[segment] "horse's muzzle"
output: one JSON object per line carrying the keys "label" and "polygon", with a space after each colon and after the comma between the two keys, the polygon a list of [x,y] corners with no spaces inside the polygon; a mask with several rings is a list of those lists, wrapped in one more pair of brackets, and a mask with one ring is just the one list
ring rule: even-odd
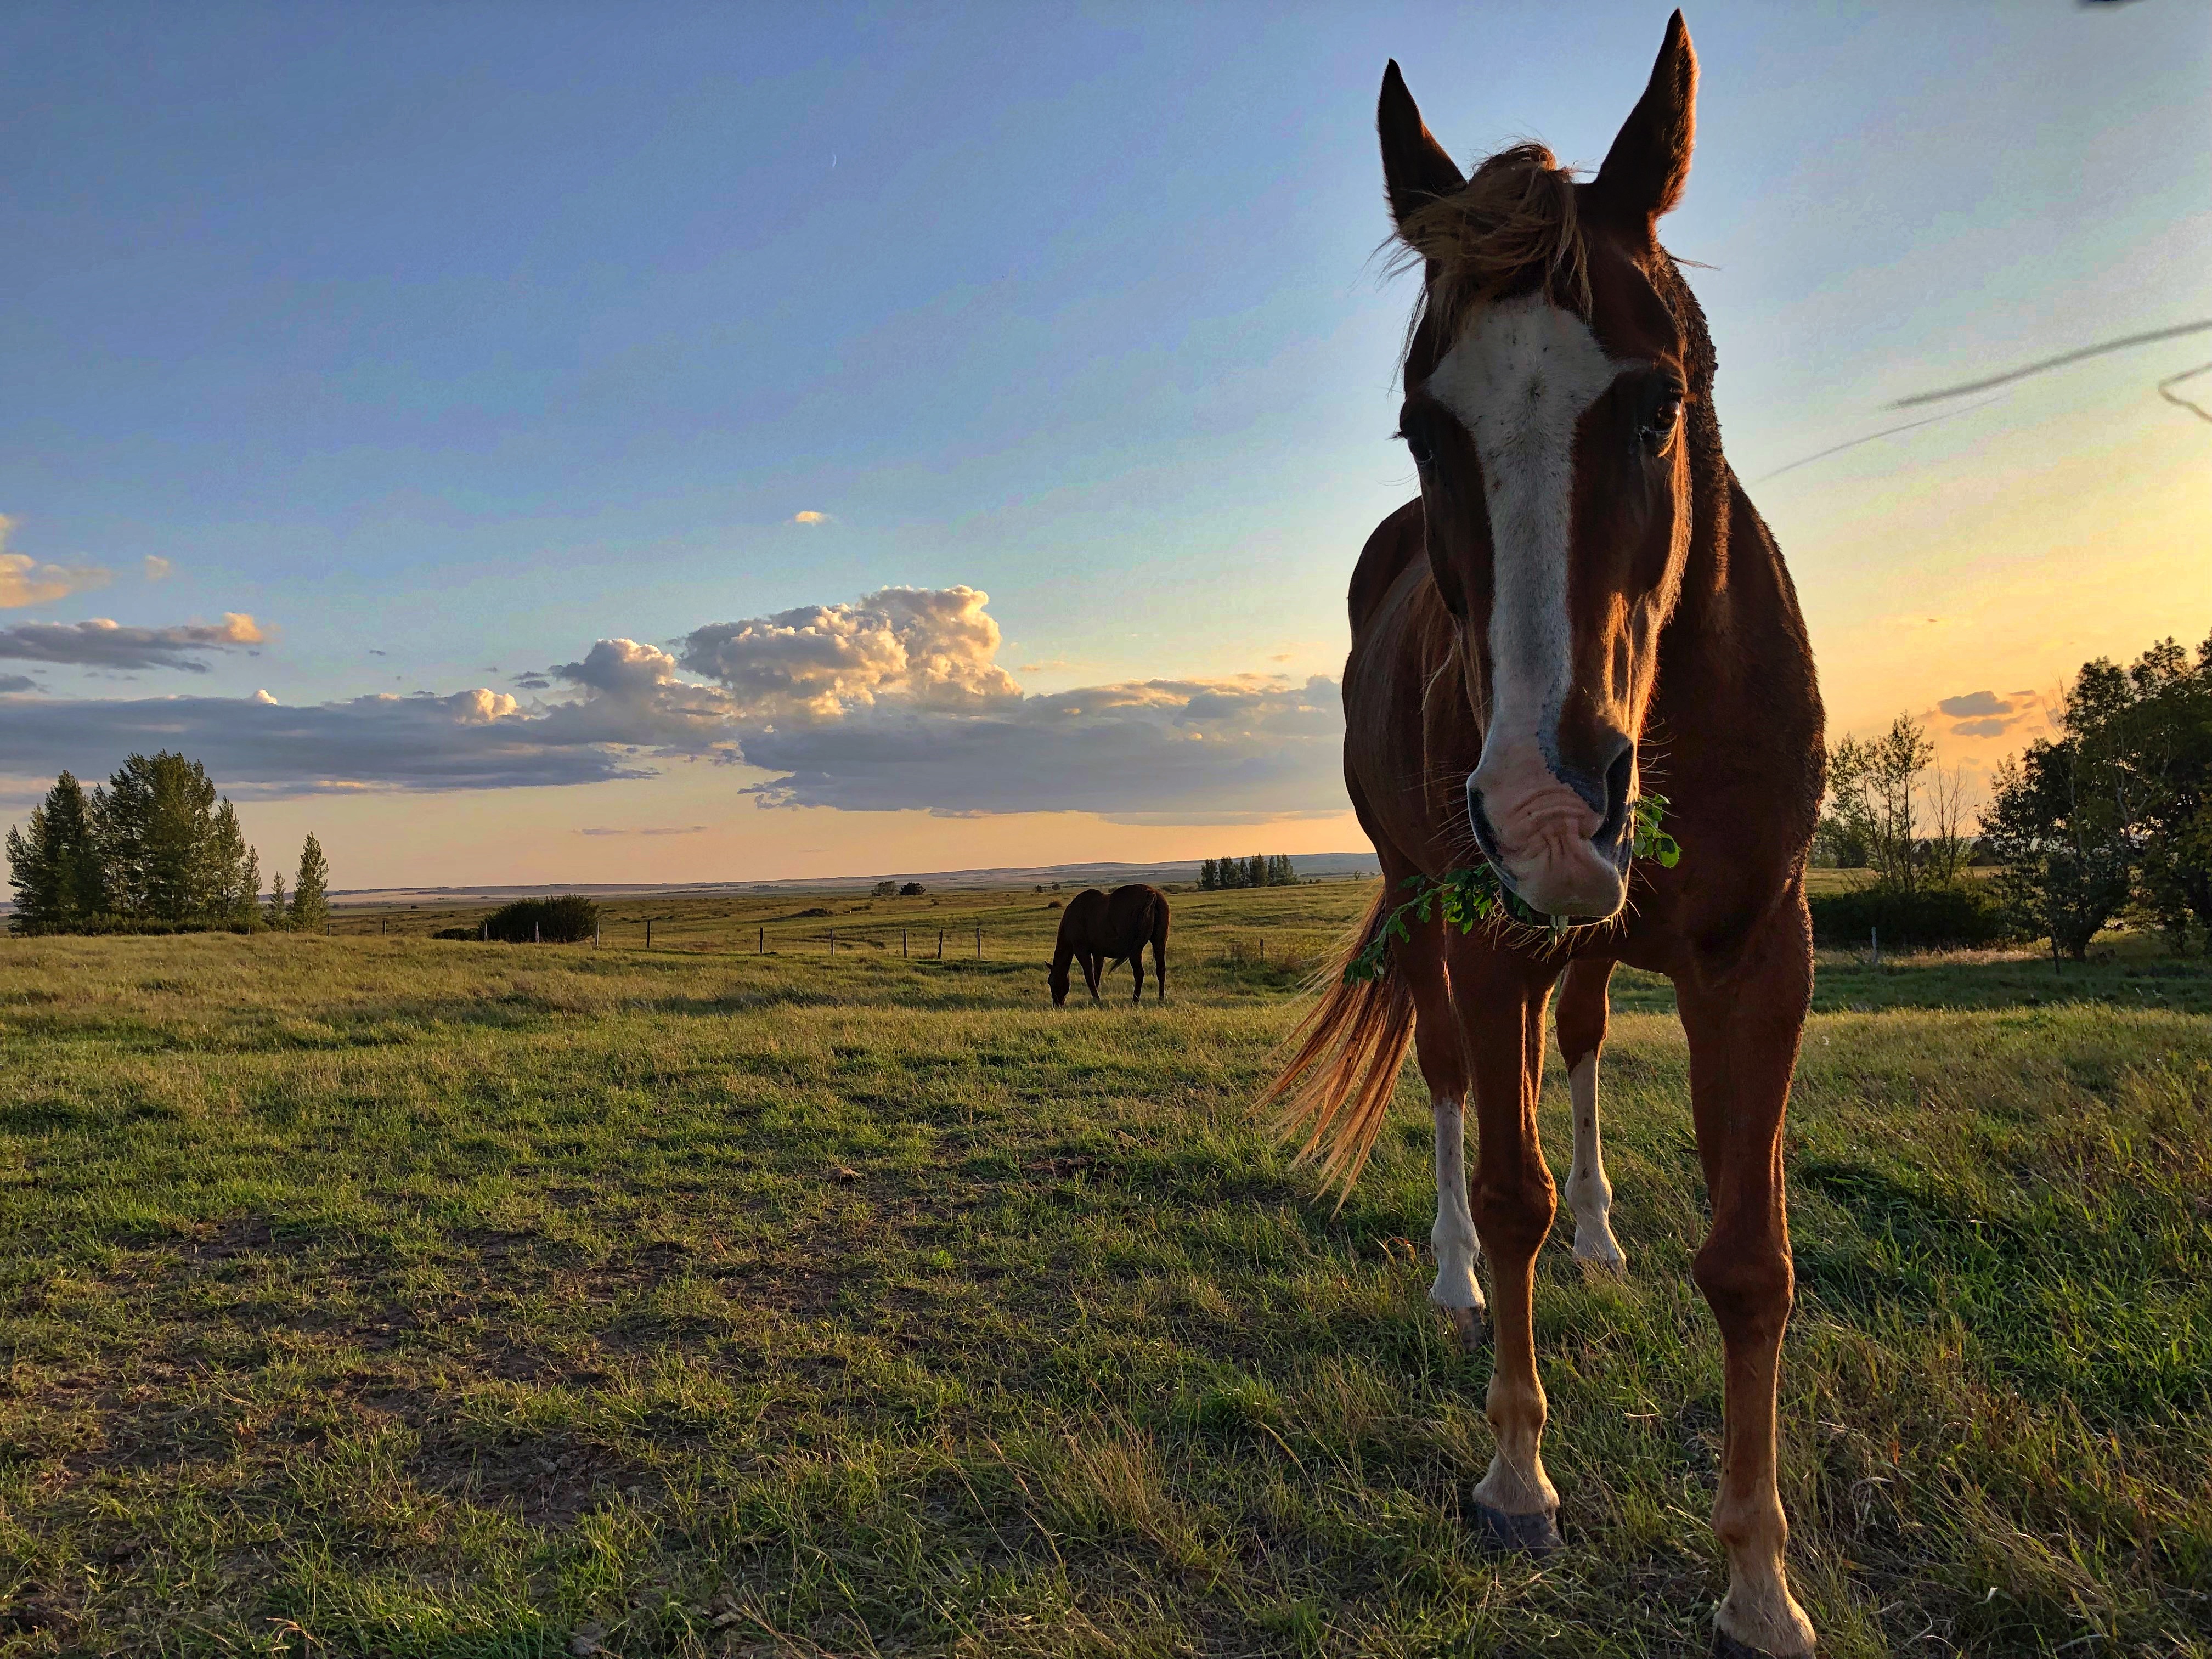
{"label": "horse's muzzle", "polygon": [[1495,755],[1486,749],[1482,765],[1467,780],[1466,796],[1469,823],[1478,846],[1505,887],[1531,908],[1551,917],[1579,921],[1602,920],[1614,915],[1625,902],[1632,838],[1629,811],[1634,750],[1626,741],[1601,778],[1577,774],[1571,779],[1560,778],[1531,744]]}

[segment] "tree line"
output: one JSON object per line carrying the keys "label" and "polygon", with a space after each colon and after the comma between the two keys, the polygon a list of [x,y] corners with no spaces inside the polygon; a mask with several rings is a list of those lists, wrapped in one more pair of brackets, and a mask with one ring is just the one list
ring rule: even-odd
{"label": "tree line", "polygon": [[22,828],[9,828],[4,847],[15,902],[9,930],[18,934],[320,928],[328,915],[326,860],[314,835],[306,836],[289,896],[280,872],[264,903],[258,853],[246,843],[234,809],[216,790],[201,763],[164,750],[150,757],[133,753],[105,784],[88,793],[72,774],[64,770]]}
{"label": "tree line", "polygon": [[[1967,830],[1963,777],[1938,765],[1923,726],[1906,714],[1870,740],[1845,736],[1829,750],[1828,793],[1815,842],[1816,862],[1871,872],[1869,884],[1855,892],[1814,897],[1815,933],[1834,944],[1864,940],[1872,927],[1902,942],[1982,944],[2006,935],[2050,940],[2053,952],[2081,960],[2098,931],[2121,921],[2161,929],[2178,951],[2193,945],[2212,955],[2212,638],[2191,653],[2169,638],[2124,667],[2106,658],[2085,663],[2053,710],[2053,733],[2000,764],[1976,835]],[[1972,876],[1976,865],[1996,866],[1986,882]]]}
{"label": "tree line", "polygon": [[1290,855],[1255,855],[1247,859],[1229,858],[1201,861],[1199,884],[1200,891],[1297,884],[1297,880]]}

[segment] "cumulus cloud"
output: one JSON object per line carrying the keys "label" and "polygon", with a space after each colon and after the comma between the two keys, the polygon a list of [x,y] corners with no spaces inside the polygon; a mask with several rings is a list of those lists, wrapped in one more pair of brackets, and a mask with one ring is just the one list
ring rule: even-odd
{"label": "cumulus cloud", "polygon": [[0,608],[15,608],[51,602],[74,593],[104,586],[112,580],[112,574],[100,567],[64,566],[38,562],[27,556],[7,551],[7,544],[15,521],[0,514]]}
{"label": "cumulus cloud", "polygon": [[815,510],[802,510],[794,514],[792,522],[803,526],[816,526],[829,522],[829,514]]}
{"label": "cumulus cloud", "polygon": [[975,708],[1019,696],[1019,687],[995,660],[1001,629],[987,611],[988,594],[963,586],[943,589],[886,587],[853,603],[798,608],[775,615],[702,627],[682,641],[681,667],[720,682],[730,691],[738,717],[761,722],[790,719],[832,720],[886,699],[948,708]]}
{"label": "cumulus cloud", "polygon": [[[1342,810],[1340,702],[1335,681],[1256,674],[1221,680],[1156,679],[1026,696],[994,659],[1000,633],[978,591],[886,589],[855,601],[698,629],[675,652],[624,638],[600,639],[580,658],[525,679],[562,696],[527,702],[483,688],[448,696],[377,696],[293,708],[270,698],[21,699],[0,722],[0,775],[96,775],[131,750],[166,745],[198,756],[234,793],[272,795],[346,789],[462,790],[584,783],[650,775],[675,762],[744,765],[740,786],[760,805],[972,815],[1073,810],[1131,822],[1235,823]],[[701,833],[702,825],[587,832],[647,835]]]}
{"label": "cumulus cloud", "polygon": [[145,580],[151,581],[164,580],[173,574],[174,567],[170,560],[158,556],[147,555],[143,558],[143,574]]}
{"label": "cumulus cloud", "polygon": [[221,625],[188,624],[155,628],[125,626],[102,617],[76,623],[25,623],[0,629],[0,657],[117,670],[175,667],[194,672],[208,672],[203,655],[264,642],[265,636],[250,615],[227,612]]}

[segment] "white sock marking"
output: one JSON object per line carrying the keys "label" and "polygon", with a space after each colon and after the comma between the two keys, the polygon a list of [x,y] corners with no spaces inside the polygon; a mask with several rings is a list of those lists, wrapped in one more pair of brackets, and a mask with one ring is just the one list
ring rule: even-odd
{"label": "white sock marking", "polygon": [[1577,1258],[1618,1269],[1626,1267],[1626,1256],[1609,1227],[1609,1215],[1613,1190],[1603,1168],[1598,1113],[1598,1054],[1594,1051],[1576,1062],[1569,1075],[1574,1124],[1573,1160],[1565,1194],[1577,1220],[1573,1252]]}
{"label": "white sock marking", "polygon": [[1474,1269],[1479,1245],[1470,1209],[1465,1167],[1465,1132],[1462,1104],[1455,1101],[1432,1101],[1435,1131],[1435,1158],[1438,1206],[1431,1238],[1438,1271],[1429,1297],[1438,1308],[1481,1310],[1486,1306]]}

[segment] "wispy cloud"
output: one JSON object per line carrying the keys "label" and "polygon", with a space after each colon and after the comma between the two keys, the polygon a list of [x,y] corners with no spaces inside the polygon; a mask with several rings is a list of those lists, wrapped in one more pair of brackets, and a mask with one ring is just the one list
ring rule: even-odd
{"label": "wispy cloud", "polygon": [[250,614],[227,613],[220,625],[187,624],[154,628],[123,625],[102,617],[76,623],[24,623],[0,629],[0,657],[114,670],[175,668],[194,672],[208,672],[204,655],[262,643],[266,637]]}
{"label": "wispy cloud", "polygon": [[2212,318],[2118,337],[2043,358],[1992,376],[1899,398],[1887,406],[1893,409],[1911,408],[1999,387],[2094,357],[2212,330]]}
{"label": "wispy cloud", "polygon": [[710,825],[699,824],[684,826],[626,827],[589,827],[578,829],[574,833],[592,837],[659,836],[687,836],[709,832]]}
{"label": "wispy cloud", "polygon": [[1938,700],[1936,711],[1956,722],[1948,728],[1952,735],[1966,738],[1988,738],[1999,736],[2043,714],[2041,699],[2033,691],[2015,691],[2002,696],[1991,690],[1986,690]]}
{"label": "wispy cloud", "polygon": [[1937,706],[1941,713],[1955,718],[1984,717],[2008,714],[2013,712],[2013,705],[1990,690],[1982,690],[1969,694],[1940,700]]}
{"label": "wispy cloud", "polygon": [[33,692],[38,690],[37,683],[28,677],[19,675],[0,675],[0,694],[20,694]]}
{"label": "wispy cloud", "polygon": [[38,562],[27,556],[5,550],[15,521],[0,514],[0,608],[15,608],[51,602],[71,594],[106,586],[112,579],[112,574],[105,568],[89,566],[65,566]]}
{"label": "wispy cloud", "polygon": [[173,573],[174,566],[169,559],[157,556],[145,555],[142,562],[143,578],[149,581],[157,581],[167,579]]}
{"label": "wispy cloud", "polygon": [[819,511],[809,509],[794,513],[791,522],[803,526],[818,526],[830,522],[830,515]]}

